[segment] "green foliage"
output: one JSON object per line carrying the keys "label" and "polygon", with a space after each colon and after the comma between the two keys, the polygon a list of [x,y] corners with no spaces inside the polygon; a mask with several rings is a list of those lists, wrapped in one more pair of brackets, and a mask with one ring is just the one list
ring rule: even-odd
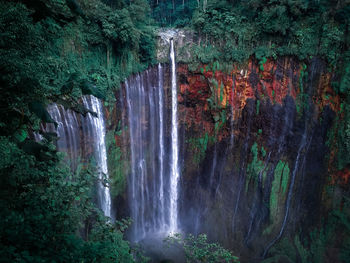
{"label": "green foliage", "polygon": [[287,238],[283,238],[276,246],[271,249],[271,254],[274,255],[260,262],[263,263],[280,263],[278,262],[292,263],[297,262],[296,259],[296,254],[294,249],[293,248],[293,243],[289,240]]}
{"label": "green foliage", "polygon": [[159,26],[164,27],[170,26],[175,27],[184,27],[189,25],[193,12],[197,6],[197,0],[149,0],[150,5],[152,8],[152,15],[154,19],[158,22]]}
{"label": "green foliage", "polygon": [[204,133],[206,134],[202,137],[196,138],[192,138],[188,139],[188,143],[190,144],[192,150],[194,151],[193,158],[194,163],[198,165],[203,159],[205,156],[208,144],[210,137],[209,139],[208,133]]}
{"label": "green foliage", "polygon": [[176,234],[172,236],[170,236],[164,240],[169,244],[179,244],[184,250],[187,262],[195,263],[200,262],[216,263],[225,262],[229,263],[239,262],[238,257],[232,255],[232,253],[224,248],[218,243],[212,243],[208,242],[207,236],[204,234],[198,235],[197,237],[191,234],[185,237],[180,234]]}
{"label": "green foliage", "polygon": [[193,58],[205,64],[207,64],[213,62],[219,58],[219,53],[218,49],[214,46],[209,45],[207,46],[194,46],[193,49]]}
{"label": "green foliage", "polygon": [[259,16],[257,19],[257,23],[261,28],[264,33],[277,34],[286,35],[288,29],[291,25],[291,18],[288,13],[287,8],[287,6],[282,4],[281,5],[275,4],[271,4],[273,5],[268,5],[264,7]]}
{"label": "green foliage", "polygon": [[258,100],[260,99],[256,100],[256,115],[260,114],[259,113],[260,107],[260,100]]}
{"label": "green foliage", "polygon": [[327,217],[323,219],[321,224],[317,224],[311,231],[304,233],[301,232],[295,235],[293,240],[287,237],[284,238],[273,247],[271,249],[270,253],[272,256],[261,262],[264,263],[285,262],[295,262],[298,257],[302,263],[337,262],[347,262],[349,254],[350,215],[350,204],[348,196],[343,196],[344,200],[342,209],[337,208],[330,212]]}
{"label": "green foliage", "polygon": [[[2,135],[0,141],[0,152],[1,156],[0,166],[1,180],[0,193],[1,199],[0,203],[1,213],[0,219],[1,227],[0,253],[1,259],[7,262],[79,262],[83,261],[92,262],[96,261],[103,262],[133,262],[128,243],[123,240],[122,228],[109,224],[107,220],[95,207],[91,200],[93,183],[97,179],[90,167],[79,166],[74,175],[68,167],[59,162],[59,157],[55,151],[53,145],[44,141],[43,144],[36,143],[41,149],[39,153],[22,150],[23,144],[17,144]],[[77,234],[81,231],[82,235]]]}
{"label": "green foliage", "polygon": [[85,112],[79,102],[82,94],[92,94],[113,103],[113,90],[119,86],[120,81],[133,72],[147,67],[154,59],[154,46],[151,20],[146,20],[145,25],[139,22],[148,16],[147,2],[140,0],[128,6],[121,4],[107,5],[98,0],[39,0],[37,1],[0,1],[0,90],[1,94],[0,149],[0,214],[0,256],[2,261],[9,262],[134,262],[128,242],[123,240],[123,232],[126,226],[115,225],[108,221],[95,206],[92,201],[96,180],[95,169],[86,164],[79,166],[74,173],[61,162],[62,158],[52,143],[56,136],[52,134],[43,134],[44,140],[39,143],[33,140],[32,132],[39,130],[40,124],[53,122],[45,108],[48,103],[55,101],[81,112]]}
{"label": "green foliage", "polygon": [[342,56],[340,51],[342,50],[342,46],[344,41],[344,36],[345,32],[341,30],[334,20],[331,20],[324,24],[322,28],[322,33],[320,41],[320,55],[328,60],[331,64],[335,64],[339,59]]}
{"label": "green foliage", "polygon": [[348,52],[343,55],[346,57],[344,64],[342,77],[340,82],[339,91],[340,93],[347,94],[350,90],[350,53]]}
{"label": "green foliage", "polygon": [[336,152],[334,163],[335,167],[339,170],[342,170],[350,164],[350,105],[350,96],[347,95],[346,101],[342,103],[341,111],[335,119],[334,123],[332,127],[328,133],[328,139],[327,143],[329,147],[333,147]]}
{"label": "green foliage", "polygon": [[[318,263],[327,262],[326,255],[327,251],[327,247],[330,247],[334,241],[333,239],[335,234],[333,229],[328,226],[324,228],[314,230],[309,233],[307,238],[302,242],[299,234],[295,235],[294,240],[291,240],[287,238],[282,239],[271,251],[274,256],[270,257],[261,263],[275,263],[280,262],[281,259],[284,262],[296,262],[296,259],[299,258],[301,263]],[[334,254],[332,258],[337,258]],[[342,250],[343,253],[347,251],[346,250]]]}
{"label": "green foliage", "polygon": [[309,96],[308,94],[304,92],[304,87],[308,77],[308,72],[306,71],[307,67],[306,64],[302,64],[302,66],[300,70],[299,83],[300,92],[298,94],[296,98],[296,108],[298,115],[300,115],[301,116],[303,112],[309,108]]}
{"label": "green foliage", "polygon": [[114,133],[113,131],[109,131],[106,135],[106,147],[108,150],[108,161],[109,175],[111,182],[110,184],[111,188],[111,192],[112,196],[116,196],[125,193],[126,187],[126,175],[128,174],[126,160],[123,160],[122,151],[120,147],[116,146],[115,142]]}
{"label": "green foliage", "polygon": [[[60,4],[53,1],[37,1],[51,10],[49,14],[45,13],[39,6],[26,6],[20,3],[11,3],[6,1],[1,4],[0,30],[2,35],[0,43],[1,47],[1,80],[4,97],[12,108],[21,111],[27,108],[26,104],[38,101],[45,105],[47,100],[68,99],[70,106],[76,106],[82,94],[92,94],[100,98],[111,99],[112,90],[118,86],[120,81],[132,73],[147,67],[149,63],[153,63],[155,52],[155,44],[153,40],[153,32],[150,24],[140,24],[139,20],[146,15],[135,11],[135,5],[131,5],[127,8],[113,9],[96,0],[82,1],[79,6],[84,13],[84,19],[78,16],[72,21],[59,21],[57,17],[73,16],[63,0]],[[24,97],[26,101],[15,101],[11,95],[17,93]],[[40,19],[37,23],[32,18],[40,15]],[[150,8],[143,8],[144,14]],[[24,111],[24,115],[30,115]]]}
{"label": "green foliage", "polygon": [[260,158],[265,156],[267,154],[262,146],[260,151],[258,145],[256,142],[252,145],[251,151],[252,155],[252,159],[251,163],[248,164],[247,169],[246,192],[247,191],[248,191],[249,184],[251,183],[255,186],[257,186],[257,183],[260,176],[264,182],[266,175],[266,165]]}
{"label": "green foliage", "polygon": [[[200,46],[215,46],[217,53],[215,59],[222,61],[234,61],[243,62],[254,54],[258,59],[278,56],[293,55],[303,60],[313,56],[319,56],[325,59],[332,65],[336,65],[339,61],[348,41],[346,34],[349,26],[349,10],[344,2],[335,5],[328,1],[317,2],[313,1],[267,1],[257,0],[245,2],[241,1],[217,0],[209,0],[206,7],[199,6],[194,13],[192,19],[192,26],[200,35]],[[201,55],[197,58],[202,59]]]}
{"label": "green foliage", "polygon": [[344,98],[340,106],[340,112],[338,112],[332,128],[330,130],[328,134],[328,146],[334,146],[334,150],[336,151],[335,165],[339,171],[350,165],[350,101],[350,55],[348,51],[344,55],[344,60],[342,69],[341,76],[339,83],[339,92],[340,96]]}
{"label": "green foliage", "polygon": [[299,236],[297,234],[294,239],[294,243],[298,254],[299,254],[301,261],[301,263],[308,263],[308,253],[309,253],[307,249],[305,248],[300,240]]}
{"label": "green foliage", "polygon": [[[227,117],[226,115],[226,111],[225,109],[221,109],[218,113],[214,115],[215,126],[214,127],[215,137],[216,137],[218,133],[224,125],[226,121]],[[223,91],[223,88],[220,90]],[[220,100],[222,100],[222,95],[221,98]]]}
{"label": "green foliage", "polygon": [[342,249],[341,253],[340,258],[343,262],[346,262],[350,257],[350,238],[347,238],[344,242],[342,246]]}
{"label": "green foliage", "polygon": [[270,218],[272,222],[276,223],[277,220],[281,219],[281,218],[283,211],[280,211],[280,208],[284,206],[281,205],[284,203],[284,199],[288,185],[289,180],[290,170],[288,164],[280,160],[277,165],[274,172],[274,179],[272,183],[271,193],[270,198]]}

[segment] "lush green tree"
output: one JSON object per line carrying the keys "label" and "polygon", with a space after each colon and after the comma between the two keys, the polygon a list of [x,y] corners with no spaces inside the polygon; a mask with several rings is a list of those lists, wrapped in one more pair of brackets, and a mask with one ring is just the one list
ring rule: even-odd
{"label": "lush green tree", "polygon": [[152,9],[152,15],[154,19],[158,22],[160,26],[164,27],[169,26],[178,27],[182,27],[189,26],[191,19],[193,11],[198,7],[198,0],[149,0],[150,5]]}
{"label": "lush green tree", "polygon": [[224,248],[218,243],[213,243],[209,242],[205,234],[201,234],[197,236],[190,234],[184,237],[180,234],[175,234],[165,239],[165,241],[168,245],[172,245],[176,244],[181,246],[184,250],[187,262],[196,263],[202,262],[219,263],[234,263],[239,262],[238,257],[232,255],[230,251]]}
{"label": "lush green tree", "polygon": [[1,136],[0,141],[0,166],[1,180],[0,193],[1,199],[0,204],[1,212],[0,221],[1,225],[0,232],[0,255],[2,262],[118,262],[134,262],[128,243],[123,240],[122,229],[111,224],[107,220],[95,206],[92,201],[93,184],[96,180],[92,169],[80,166],[73,175],[68,167],[59,162],[60,158],[51,143],[45,140],[40,144],[27,139],[21,142]]}
{"label": "lush green tree", "polygon": [[200,45],[214,45],[220,53],[219,61],[243,61],[264,48],[268,57],[273,54],[282,56],[289,55],[296,56],[301,59],[307,59],[311,56],[319,56],[325,59],[332,65],[336,65],[341,59],[341,55],[348,47],[349,16],[350,12],[349,6],[344,1],[305,1],[301,0],[289,1],[269,1],[259,0],[243,1],[209,0],[205,9],[198,7],[192,18],[192,24],[194,28],[200,35]]}

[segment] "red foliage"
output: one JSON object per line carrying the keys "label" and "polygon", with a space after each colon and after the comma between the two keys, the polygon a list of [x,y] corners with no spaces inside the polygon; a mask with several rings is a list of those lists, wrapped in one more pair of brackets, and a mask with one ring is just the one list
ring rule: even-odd
{"label": "red foliage", "polygon": [[[177,69],[181,80],[180,85],[179,101],[182,107],[180,110],[185,118],[187,126],[198,130],[202,129],[213,132],[215,123],[209,116],[213,116],[221,110],[229,107],[232,111],[234,119],[239,118],[242,110],[245,106],[248,99],[258,99],[262,101],[270,100],[271,103],[277,103],[282,105],[286,95],[296,99],[301,90],[299,84],[302,65],[296,63],[291,59],[287,59],[277,61],[269,60],[261,66],[260,66],[252,60],[244,67],[233,66],[233,70],[227,73],[217,70],[213,70],[207,65],[200,65],[198,69],[194,72],[189,71],[187,65],[180,65]],[[335,94],[331,87],[331,74],[327,73],[322,75],[318,83],[317,93],[313,99],[320,112],[325,105],[329,105],[335,111],[339,110],[339,96]],[[210,103],[214,103],[217,107],[210,107]]]}
{"label": "red foliage", "polygon": [[344,168],[344,169],[337,172],[333,175],[331,176],[331,180],[330,184],[333,185],[337,184],[347,186],[350,181],[350,172],[349,168]]}

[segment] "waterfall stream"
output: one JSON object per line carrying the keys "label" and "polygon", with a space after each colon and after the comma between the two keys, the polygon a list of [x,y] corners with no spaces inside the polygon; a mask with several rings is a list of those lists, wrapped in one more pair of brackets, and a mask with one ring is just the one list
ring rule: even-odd
{"label": "waterfall stream", "polygon": [[98,185],[99,205],[102,210],[106,216],[111,217],[111,200],[108,182],[107,156],[105,142],[105,133],[106,135],[104,120],[102,104],[100,100],[93,96],[84,96],[83,99],[84,106],[97,114],[97,117],[93,117],[91,114],[87,114],[86,118],[88,119],[87,124],[91,131],[92,129],[94,148],[94,152],[95,160],[99,170],[99,179],[100,181]]}
{"label": "waterfall stream", "polygon": [[[179,164],[177,105],[177,93],[174,40],[170,40],[171,91],[171,122],[167,120],[166,102],[163,79],[164,78],[163,67],[160,63],[157,68],[151,68],[126,80],[125,85],[129,130],[131,169],[128,186],[128,196],[133,222],[131,233],[131,240],[137,242],[147,237],[149,233],[153,234],[166,234],[178,231],[178,196]],[[170,130],[170,140],[167,140],[166,130]],[[171,123],[171,127],[166,127],[167,123]]]}
{"label": "waterfall stream", "polygon": [[48,124],[46,128],[46,132],[56,132],[59,138],[57,142],[57,149],[62,152],[66,152],[66,160],[70,165],[73,170],[75,170],[78,164],[81,153],[80,145],[81,141],[79,134],[79,125],[77,119],[76,113],[70,110],[65,110],[63,106],[55,104],[50,104],[47,109],[53,120],[55,120],[58,124],[57,128],[52,124]]}
{"label": "waterfall stream", "polygon": [[162,232],[166,231],[169,225],[169,211],[166,204],[169,198],[167,189],[168,185],[164,175],[168,169],[165,165],[164,110],[163,77],[163,70],[160,64],[157,69],[152,69],[128,79],[125,83],[128,117],[131,163],[131,170],[128,187],[129,191],[129,202],[133,221],[132,230],[132,241],[138,241],[146,237],[146,233]]}
{"label": "waterfall stream", "polygon": [[[163,71],[162,66],[159,62],[158,69],[158,88],[159,108],[159,112],[158,110],[159,116],[159,171],[160,175],[159,196],[161,204],[160,205],[161,211],[165,211],[164,200],[164,177],[163,179],[164,173],[164,156],[165,152],[164,147],[164,126],[163,121],[164,115],[163,111],[164,105],[164,92],[162,86],[163,88]],[[161,213],[161,223],[164,227],[165,223],[165,217],[164,213]]]}
{"label": "waterfall stream", "polygon": [[178,145],[178,132],[177,109],[177,95],[176,72],[176,66],[175,57],[174,40],[171,38],[170,43],[171,81],[172,101],[171,136],[171,147],[172,151],[171,160],[171,165],[170,188],[170,226],[169,231],[174,234],[178,229],[178,221],[177,217],[178,213],[178,205],[177,207],[178,199],[178,183],[180,175],[179,173],[178,156],[179,152]]}
{"label": "waterfall stream", "polygon": [[[93,156],[98,170],[98,176],[99,180],[97,192],[97,199],[98,205],[104,213],[105,216],[111,217],[111,199],[108,184],[108,179],[107,156],[105,142],[105,127],[102,104],[100,100],[93,96],[83,96],[83,105],[89,110],[96,113],[98,117],[92,116],[89,112],[85,117],[69,109],[65,109],[63,106],[55,104],[50,104],[47,109],[53,120],[57,122],[58,126],[57,128],[52,124],[48,124],[44,130],[47,132],[56,132],[58,136],[57,145],[57,150],[66,153],[66,160],[70,165],[73,171],[77,168],[79,162],[84,160]],[[34,134],[37,141],[43,139],[38,134]]]}

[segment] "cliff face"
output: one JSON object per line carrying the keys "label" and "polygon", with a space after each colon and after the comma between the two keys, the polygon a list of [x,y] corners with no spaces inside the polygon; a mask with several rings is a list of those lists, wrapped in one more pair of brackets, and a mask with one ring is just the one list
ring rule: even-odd
{"label": "cliff face", "polygon": [[[179,203],[181,228],[187,232],[207,233],[211,239],[220,241],[240,256],[243,262],[251,262],[269,252],[270,247],[281,240],[293,242],[296,231],[304,230],[308,232],[321,222],[330,207],[327,200],[331,200],[324,188],[328,185],[343,185],[348,183],[348,170],[337,171],[332,162],[336,151],[328,143],[328,134],[336,116],[341,118],[340,109],[340,97],[331,89],[332,74],[327,72],[325,64],[316,58],[307,64],[301,63],[290,58],[281,58],[275,61],[269,60],[260,64],[252,59],[245,65],[233,65],[222,67],[218,64],[210,65],[200,65],[194,70],[181,63],[177,67],[180,135],[181,181]],[[125,123],[127,114],[125,90],[124,86],[116,95],[118,99],[117,106],[109,117],[115,130],[115,141],[122,154],[123,163],[128,167],[130,138]],[[167,109],[165,113],[167,122],[171,117],[170,101],[170,69],[164,65],[164,91]],[[119,217],[128,215],[128,194],[118,196],[117,211],[123,211]],[[152,78],[155,68],[150,68],[146,73],[141,73],[141,78]],[[146,90],[157,84],[154,79],[146,86]],[[170,130],[165,131],[166,141],[170,141]],[[147,130],[150,124],[145,120],[143,129]],[[124,168],[126,177],[129,168]]]}
{"label": "cliff face", "polygon": [[241,116],[243,111],[249,100],[255,100],[257,115],[259,115],[260,106],[268,104],[279,106],[283,106],[287,97],[293,100],[299,117],[303,114],[309,103],[315,106],[314,113],[319,115],[327,105],[332,110],[337,112],[340,108],[340,102],[339,97],[331,88],[331,74],[326,72],[325,67],[321,62],[316,60],[311,62],[311,66],[319,68],[308,69],[305,64],[299,63],[288,58],[283,58],[276,61],[269,61],[259,66],[258,63],[251,60],[248,64],[240,67],[232,65],[228,73],[221,70],[219,64],[210,67],[207,65],[201,65],[196,71],[190,71],[187,65],[180,65],[178,69],[180,91],[179,100],[182,105],[181,111],[186,111],[185,115],[192,118],[180,118],[189,126],[196,123],[197,120],[201,122],[205,129],[210,135],[214,135],[215,125],[212,124],[217,123],[217,115],[224,111],[227,115],[225,119],[238,120]]}
{"label": "cliff face", "polygon": [[[327,72],[324,63],[314,58],[307,66],[289,58],[283,58],[261,64],[251,60],[247,65],[241,67],[233,65],[227,73],[222,72],[219,65],[200,65],[196,71],[190,71],[186,65],[178,66],[180,113],[183,140],[182,207],[181,211],[184,229],[198,233],[205,232],[212,238],[223,242],[246,260],[252,260],[251,249],[255,250],[254,257],[267,253],[270,247],[283,237],[291,237],[293,232],[302,226],[305,230],[321,221],[324,207],[321,200],[324,188],[335,170],[332,166],[330,149],[327,145],[327,133],[332,124],[336,112],[340,110],[339,96],[331,89],[331,74]],[[198,220],[193,224],[192,218]]]}

